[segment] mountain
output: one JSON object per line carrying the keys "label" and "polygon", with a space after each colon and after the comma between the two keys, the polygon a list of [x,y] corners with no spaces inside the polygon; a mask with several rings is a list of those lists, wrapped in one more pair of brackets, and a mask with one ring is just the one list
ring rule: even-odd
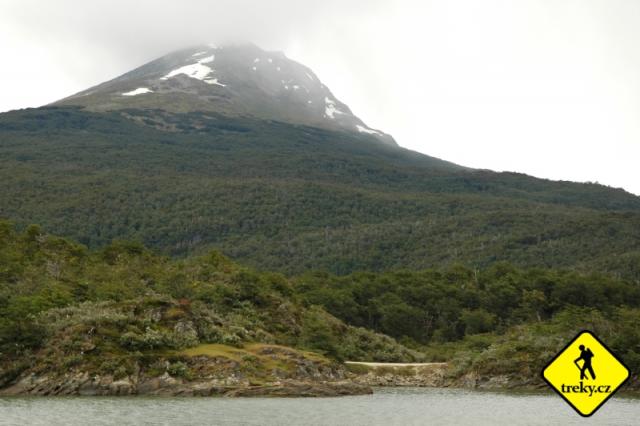
{"label": "mountain", "polygon": [[[170,256],[184,256],[215,248],[248,265],[293,274],[320,268],[341,274],[359,270],[417,269],[461,263],[479,268],[505,260],[519,266],[608,271],[640,282],[640,198],[624,191],[595,184],[550,181],[519,174],[475,170],[401,148],[388,135],[359,130],[364,124],[302,65],[250,45],[191,48],[165,56],[116,79],[46,107],[0,114],[0,217],[14,221],[20,228],[36,222],[50,232],[77,240],[92,248],[103,247],[115,239],[133,239]],[[330,100],[341,113],[334,112],[325,99]]]}
{"label": "mountain", "polygon": [[352,113],[348,106],[338,100],[310,69],[288,58],[282,52],[268,52],[250,44],[230,46],[199,46],[170,54],[105,83],[74,95],[54,105],[82,105],[93,111],[100,111],[131,108],[158,108],[166,111],[183,113],[196,111],[217,112],[234,115],[250,115],[261,118],[314,126],[322,128],[343,130],[371,135],[387,144],[396,145],[392,137],[378,130],[372,129]]}

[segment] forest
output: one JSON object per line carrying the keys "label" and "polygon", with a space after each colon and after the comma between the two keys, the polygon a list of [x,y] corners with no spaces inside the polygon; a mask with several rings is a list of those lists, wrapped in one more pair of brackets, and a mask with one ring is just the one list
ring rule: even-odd
{"label": "forest", "polygon": [[13,220],[21,230],[36,222],[47,232],[72,239],[95,251],[118,239],[137,241],[163,254],[183,258],[216,249],[247,266],[296,276],[312,269],[342,275],[360,271],[382,272],[399,269],[419,270],[451,267],[457,264],[483,270],[502,260],[521,268],[557,268],[585,272],[597,271],[640,282],[640,198],[624,191],[592,183],[555,182],[519,174],[469,169],[400,148],[385,146],[365,136],[246,117],[198,113],[176,114],[152,110],[93,113],[74,108],[47,107],[0,114],[0,218]]}
{"label": "forest", "polygon": [[[63,369],[84,362],[95,362],[95,371],[128,370],[133,359],[144,360],[203,344],[243,345],[249,343],[279,344],[323,354],[333,360],[404,361],[451,361],[456,375],[472,370],[488,374],[514,374],[536,377],[541,366],[576,333],[585,327],[599,334],[634,372],[640,370],[640,290],[635,282],[600,274],[554,269],[519,268],[507,263],[498,263],[486,269],[470,269],[459,265],[438,269],[360,273],[338,276],[325,272],[309,272],[293,277],[241,266],[216,251],[183,259],[173,259],[155,253],[136,242],[115,241],[99,250],[90,250],[78,243],[46,234],[39,225],[30,225],[22,232],[9,222],[0,222],[0,386],[38,363]],[[94,337],[89,353],[84,336],[88,333]]]}

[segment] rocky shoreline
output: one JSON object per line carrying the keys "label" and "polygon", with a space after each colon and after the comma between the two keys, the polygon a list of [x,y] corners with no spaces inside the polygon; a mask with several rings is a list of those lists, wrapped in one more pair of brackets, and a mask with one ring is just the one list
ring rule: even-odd
{"label": "rocky shoreline", "polygon": [[172,377],[166,373],[160,377],[137,380],[130,378],[115,380],[112,376],[90,377],[86,372],[77,374],[69,374],[57,377],[29,375],[16,383],[0,391],[0,396],[131,396],[135,395],[164,396],[205,397],[211,396],[232,397],[324,397],[371,394],[373,389],[369,386],[347,380],[337,381],[311,381],[285,380],[262,384],[239,383],[234,380],[201,380],[189,381]]}
{"label": "rocky shoreline", "polygon": [[46,364],[46,358],[19,371],[0,366],[0,395],[63,396],[124,396],[139,395],[162,396],[215,396],[232,397],[269,396],[288,397],[360,395],[373,393],[370,385],[353,381],[350,374],[343,365],[316,354],[276,345],[252,344],[239,347],[214,344],[195,347],[181,353],[128,357],[85,358],[83,362],[65,371],[61,371]]}
{"label": "rocky shoreline", "polygon": [[[539,390],[547,387],[541,380],[504,375],[486,376],[473,371],[459,374],[448,363],[400,364],[366,363],[353,363],[341,364],[320,359],[313,359],[289,348],[273,346],[261,346],[252,353],[267,357],[281,367],[267,370],[263,364],[258,374],[246,375],[247,364],[219,357],[196,356],[185,359],[185,367],[194,372],[193,376],[182,377],[166,362],[166,371],[156,375],[152,374],[150,369],[139,368],[135,373],[120,377],[110,374],[97,374],[78,369],[61,374],[48,370],[27,370],[0,389],[0,396],[130,396],[134,395],[184,397],[328,397],[372,394],[375,387],[444,387],[486,390]],[[625,387],[625,391],[637,392],[638,382],[633,380]],[[282,360],[290,362],[288,370],[283,369]]]}
{"label": "rocky shoreline", "polygon": [[154,378],[140,373],[122,378],[116,378],[111,375],[91,375],[86,372],[71,372],[61,375],[32,373],[23,375],[11,385],[0,390],[0,396],[123,396],[146,395],[151,396],[218,397],[328,397],[371,394],[374,387],[446,387],[495,390],[514,389],[538,389],[545,386],[535,382],[518,381],[506,375],[491,377],[482,377],[476,373],[468,373],[459,377],[452,377],[448,363],[438,363],[409,366],[388,366],[370,367],[347,365],[347,371],[335,365],[321,367],[309,362],[307,371],[299,370],[297,374],[284,378],[277,378],[277,372],[266,381],[256,382],[233,373],[224,376],[189,379],[171,376],[168,372]]}

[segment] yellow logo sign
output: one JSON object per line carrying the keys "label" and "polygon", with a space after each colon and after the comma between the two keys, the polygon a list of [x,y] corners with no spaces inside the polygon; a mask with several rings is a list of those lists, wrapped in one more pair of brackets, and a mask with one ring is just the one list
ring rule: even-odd
{"label": "yellow logo sign", "polygon": [[590,416],[608,400],[629,377],[629,371],[623,364],[598,338],[588,331],[582,331],[546,366],[542,374],[545,381],[569,404],[582,416],[586,417]]}

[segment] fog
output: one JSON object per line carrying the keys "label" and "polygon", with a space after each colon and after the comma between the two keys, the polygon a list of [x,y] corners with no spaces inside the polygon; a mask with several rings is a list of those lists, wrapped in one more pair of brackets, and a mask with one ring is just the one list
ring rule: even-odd
{"label": "fog", "polygon": [[209,1],[185,0],[178,2],[99,0],[87,2],[69,1],[0,0],[0,111],[46,104],[114,77],[170,51],[197,43],[251,41],[266,49],[283,51],[290,57],[310,66],[333,92],[369,125],[394,135],[399,145],[472,167],[519,171],[545,178],[601,182],[640,194],[640,53],[640,2],[617,0],[552,0],[328,1]]}

